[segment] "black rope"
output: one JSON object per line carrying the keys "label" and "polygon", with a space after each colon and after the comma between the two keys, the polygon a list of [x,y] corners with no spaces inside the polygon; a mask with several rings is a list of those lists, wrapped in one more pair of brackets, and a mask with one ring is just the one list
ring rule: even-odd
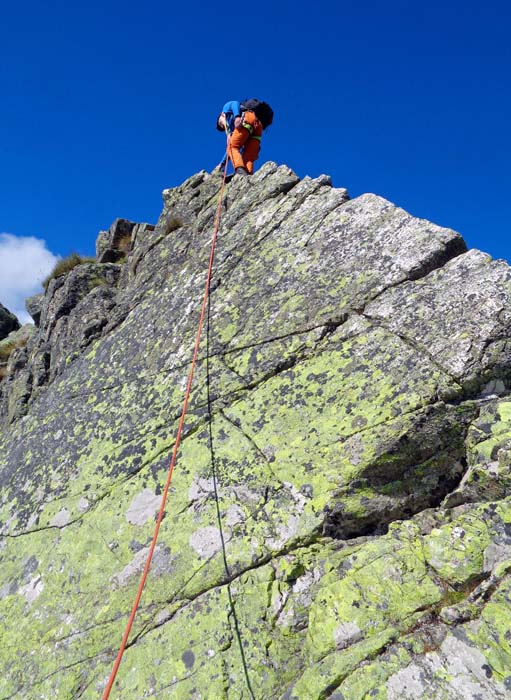
{"label": "black rope", "polygon": [[227,580],[227,588],[230,611],[234,622],[234,628],[240,652],[243,669],[246,683],[251,699],[256,700],[251,684],[244,650],[242,640],[239,622],[236,611],[234,600],[232,596],[230,580],[231,580],[231,575],[227,559],[225,540],[223,529],[218,490],[217,466],[213,440],[212,421],[212,406],[210,382],[210,354],[209,350],[210,344],[211,314],[211,297],[209,288],[208,291],[206,329],[206,377],[207,399],[209,442],[211,460],[211,464],[217,519],[220,536],[223,561],[225,573]]}

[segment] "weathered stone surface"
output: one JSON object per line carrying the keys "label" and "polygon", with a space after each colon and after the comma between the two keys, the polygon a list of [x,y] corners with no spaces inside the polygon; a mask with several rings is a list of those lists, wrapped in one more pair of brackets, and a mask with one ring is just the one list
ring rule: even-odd
{"label": "weathered stone surface", "polygon": [[0,351],[3,358],[8,355],[10,356],[16,349],[24,347],[28,342],[30,338],[34,335],[35,331],[34,325],[29,323],[19,327],[15,330],[11,331],[7,337],[0,341]]}
{"label": "weathered stone surface", "polygon": [[[510,494],[511,440],[508,267],[466,247],[459,234],[415,218],[373,194],[351,200],[326,177],[299,180],[288,167],[267,163],[251,179],[234,179],[227,187],[212,285],[209,344],[216,485],[213,477],[207,414],[205,342],[201,348],[183,441],[151,573],[113,694],[126,700],[148,697],[307,700],[507,698],[511,691],[511,507]],[[8,381],[9,426],[0,433],[0,619],[5,633],[1,650],[0,698],[98,698],[105,686],[149,546],[176,429],[193,346],[218,195],[219,179],[202,172],[164,194],[164,209],[156,227],[134,226],[126,263],[83,266],[48,286],[38,329]],[[228,573],[220,549],[224,536]],[[15,417],[20,401],[27,415]],[[244,668],[236,631],[243,642]]]}
{"label": "weathered stone surface", "polygon": [[20,328],[20,324],[16,316],[0,303],[0,340],[6,338],[11,332],[16,330]]}
{"label": "weathered stone surface", "polygon": [[0,420],[10,422],[26,412],[26,405],[38,389],[47,385],[89,345],[100,336],[110,320],[111,314],[116,304],[116,290],[121,270],[121,265],[86,263],[75,267],[67,274],[51,280],[45,293],[27,300],[27,308],[31,308],[37,321],[37,329],[30,325],[22,328],[30,330],[30,334],[23,338],[25,371],[19,383],[14,375],[11,382],[3,383],[0,396],[0,405],[5,406],[0,411]]}
{"label": "weathered stone surface", "polygon": [[40,320],[42,305],[44,301],[44,293],[40,293],[25,299],[25,306],[28,312],[32,318],[35,324],[38,325]]}
{"label": "weathered stone surface", "polygon": [[474,249],[455,259],[426,277],[417,281],[412,281],[387,291],[366,308],[366,313],[369,318],[380,321],[394,332],[402,334],[437,361],[448,372],[459,381],[471,388],[472,384],[482,387],[488,380],[502,379],[501,390],[505,392],[506,382],[511,365],[509,343],[511,335],[511,268],[502,260],[493,261],[489,256]]}
{"label": "weathered stone surface", "polygon": [[130,252],[137,246],[137,242],[144,238],[147,233],[154,231],[154,226],[146,223],[140,224],[123,219],[116,219],[107,231],[101,231],[98,236],[96,243],[96,256],[99,263],[114,263],[123,261]]}
{"label": "weathered stone surface", "polygon": [[4,339],[0,341],[0,418],[3,416],[9,422],[23,415],[26,411],[26,404],[30,396],[32,387],[32,372],[26,370],[28,355],[27,346],[35,332],[35,327],[31,324],[26,324],[17,330],[13,331]]}
{"label": "weathered stone surface", "polygon": [[467,446],[468,468],[459,485],[445,500],[444,505],[450,507],[470,502],[487,501],[496,501],[511,496],[511,403],[504,399],[500,401],[489,401],[481,406],[478,418],[472,423],[468,432],[466,442]]}
{"label": "weathered stone surface", "polygon": [[[136,224],[125,219],[118,218],[113,222],[108,231],[100,231],[96,243],[96,257],[99,263],[107,263],[118,262],[129,250],[131,246],[131,239],[133,230]],[[123,250],[119,249],[122,243]]]}

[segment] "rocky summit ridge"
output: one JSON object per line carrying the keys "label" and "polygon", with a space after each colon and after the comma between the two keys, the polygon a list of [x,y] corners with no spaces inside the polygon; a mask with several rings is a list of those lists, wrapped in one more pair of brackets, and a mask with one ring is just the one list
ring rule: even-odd
{"label": "rocky summit ridge", "polygon": [[[325,177],[299,179],[288,167],[267,163],[251,178],[236,178],[227,186],[212,286],[209,344],[213,442],[229,576],[224,571],[214,496],[206,392],[206,348],[202,345],[183,441],[152,569],[112,698],[331,700],[499,700],[511,697],[511,268],[466,245],[458,233],[416,218],[371,193],[352,200]],[[97,259],[51,281],[44,293],[26,304],[37,326],[11,351],[0,382],[0,700],[87,700],[101,696],[113,662],[146,556],[173,443],[194,341],[219,190],[219,178],[202,171],[163,195],[164,207],[156,227],[119,220],[98,237]],[[243,668],[229,596],[233,599],[247,666]]]}

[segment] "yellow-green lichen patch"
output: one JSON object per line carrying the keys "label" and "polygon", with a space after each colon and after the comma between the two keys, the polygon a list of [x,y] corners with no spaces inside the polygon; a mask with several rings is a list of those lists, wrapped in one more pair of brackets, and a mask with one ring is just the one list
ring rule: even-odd
{"label": "yellow-green lichen patch", "polygon": [[[435,622],[437,610],[461,600],[457,608],[463,616],[463,598],[470,595],[471,589],[456,592],[451,586],[457,584],[452,578],[441,580],[426,560],[428,536],[424,535],[418,518],[417,523],[395,523],[386,537],[331,555],[330,565],[336,565],[323,572],[315,587],[310,610],[305,654],[310,666],[283,696],[281,700],[338,697],[347,700],[367,700],[374,697],[384,700],[415,699],[428,688],[436,688],[448,698],[456,686],[485,692],[494,687],[489,679],[494,675],[496,697],[500,698],[505,682],[501,668],[505,670],[509,651],[500,641],[502,635],[509,636],[507,619],[502,613],[502,607],[509,603],[509,581],[502,564],[494,564],[495,577],[503,569],[503,582],[497,592],[483,608],[488,610],[480,622],[470,622],[452,636],[448,627]],[[504,537],[502,547],[506,548],[506,523],[509,518],[509,506],[502,504],[495,507],[472,506],[461,510],[451,524],[443,527],[445,558],[452,547],[448,535],[453,527],[460,527],[470,518],[484,522],[496,541]],[[484,542],[478,542],[486,556],[475,559],[479,577],[486,577],[490,559],[497,556],[484,549]],[[456,659],[458,654],[466,658],[467,668]],[[431,534],[441,546],[436,530]]]}
{"label": "yellow-green lichen patch", "polygon": [[24,697],[30,697],[29,688],[48,675],[58,680],[59,670],[85,659],[93,663],[93,658],[108,646],[108,639],[112,633],[112,620],[109,616],[105,588],[108,581],[108,560],[102,551],[107,545],[87,537],[87,527],[83,523],[58,530],[46,530],[6,541],[2,557],[3,563],[0,587],[3,591],[0,602],[0,619],[5,630],[0,656],[3,668],[10,668],[10,673],[1,675],[0,684],[3,697],[20,690]]}
{"label": "yellow-green lichen patch", "polygon": [[[281,700],[325,700],[342,682],[346,678],[359,667],[364,660],[373,658],[395,639],[397,635],[397,630],[393,628],[388,628],[375,635],[355,643],[343,652],[337,653],[333,652],[306,669],[298,680],[285,695],[281,696]],[[352,700],[348,696],[347,700]]]}
{"label": "yellow-green lichen patch", "polygon": [[507,576],[501,583],[487,604],[483,608],[480,620],[472,625],[469,633],[469,637],[483,653],[488,663],[488,673],[495,676],[497,680],[503,683],[507,689],[511,692],[511,620],[508,612],[511,601],[511,577]]}
{"label": "yellow-green lichen patch", "polygon": [[425,539],[424,548],[424,553],[429,565],[441,576],[443,580],[454,586],[461,586],[480,576],[484,570],[484,551],[491,541],[491,533],[486,522],[478,512],[470,512],[463,513],[450,524],[438,529],[434,529]]}
{"label": "yellow-green lichen patch", "polygon": [[[55,413],[45,415],[45,431],[38,438],[37,450],[38,458],[34,465],[33,449],[25,449],[15,467],[15,474],[6,488],[5,497],[0,505],[3,522],[8,524],[9,532],[19,532],[55,524],[55,517],[61,525],[64,509],[68,514],[67,523],[81,517],[81,506],[86,500],[89,507],[109,490],[114,482],[144,469],[172,444],[175,435],[188,365],[177,371],[164,371],[152,380],[149,388],[142,382],[129,381],[118,385],[113,394],[99,391],[69,399],[64,385]],[[185,428],[185,437],[202,421],[206,398],[204,364],[199,368]],[[233,391],[243,386],[242,381],[218,359],[212,359],[211,369],[214,374],[213,391]],[[21,445],[31,445],[30,435],[37,426],[37,418],[30,418],[17,428],[24,430],[18,437]]]}
{"label": "yellow-green lichen patch", "polygon": [[[32,598],[33,610],[45,610],[38,625],[31,624],[31,639],[44,640],[49,633],[45,667],[52,673],[65,663],[78,663],[84,652],[91,656],[106,652],[120,635],[145,560],[154,522],[150,512],[144,517],[133,515],[133,503],[145,495],[148,507],[154,514],[157,491],[161,489],[168,463],[169,453],[166,449],[156,461],[124,482],[119,481],[115,487],[83,513],[80,522],[74,525],[62,522],[61,526],[8,541],[12,551],[19,551],[19,543],[24,540],[37,560],[37,570],[23,574],[22,562],[13,555],[13,565],[18,572],[5,567],[6,584],[18,576]],[[161,606],[172,608],[174,602],[185,601],[220,583],[224,576],[216,518],[207,433],[203,432],[184,441],[179,458],[166,517],[164,521],[142,607],[133,632],[136,636],[153,621],[155,613]],[[228,555],[234,572],[251,565],[254,559],[265,555],[265,538],[271,536],[278,520],[256,515],[264,504],[269,477],[256,467],[265,460],[230,422],[219,420],[213,428],[217,450],[220,504],[222,509]],[[4,644],[4,654],[13,655],[19,630],[14,619],[26,604],[24,595],[17,590],[8,596],[9,606],[4,610],[6,625],[12,632],[12,644]],[[68,639],[63,660],[61,648],[54,643],[58,636]],[[64,610],[59,602],[64,595],[69,605]],[[41,546],[38,542],[44,536],[51,546]],[[277,495],[282,486],[277,483],[273,488]],[[33,675],[41,675],[39,665]],[[79,635],[78,629],[90,632]],[[87,599],[80,599],[87,590]]]}
{"label": "yellow-green lichen patch", "polygon": [[481,410],[481,414],[471,427],[467,439],[467,443],[472,463],[496,461],[498,457],[498,449],[511,441],[511,402],[504,400],[484,406]]}
{"label": "yellow-green lichen patch", "polygon": [[511,418],[509,402],[496,400],[483,404],[480,408],[479,414],[469,427],[466,440],[468,468],[457,489],[448,495],[444,502],[445,507],[451,507],[470,502],[497,501],[508,496],[511,488]]}
{"label": "yellow-green lichen patch", "polygon": [[[389,513],[382,520],[403,508],[410,512],[442,496],[460,473],[461,465],[456,463],[464,453],[465,427],[475,412],[467,408],[447,408],[442,404],[428,408],[441,384],[450,382],[425,360],[419,360],[409,348],[396,339],[378,330],[345,341],[333,338],[321,351],[314,352],[295,365],[267,379],[225,410],[225,415],[245,432],[269,459],[272,472],[282,483],[289,483],[306,497],[305,510],[314,520],[325,508],[331,508],[338,502],[351,522],[374,520],[376,511]],[[386,497],[385,489],[391,485],[391,498]],[[388,352],[383,355],[378,350],[384,344]],[[352,483],[361,478],[367,480],[352,487]]]}
{"label": "yellow-green lichen patch", "polygon": [[410,525],[401,530],[396,538],[396,531],[374,544],[370,544],[346,558],[336,581],[333,573],[326,577],[311,607],[307,643],[311,658],[319,659],[337,649],[341,650],[355,643],[394,629],[400,632],[413,625],[423,611],[439,602],[442,597],[442,592],[429,575],[423,555],[418,530]]}
{"label": "yellow-green lichen patch", "polygon": [[340,683],[331,697],[348,700],[388,700],[386,682],[389,677],[410,662],[411,655],[403,646],[393,645],[385,654],[377,656],[375,661],[368,660],[361,664]]}
{"label": "yellow-green lichen patch", "polygon": [[[236,179],[228,186],[211,297],[209,381],[213,404],[212,445],[207,420],[205,343],[201,348],[182,441],[152,567],[112,697],[132,700],[148,697],[227,700],[255,698],[343,700],[403,700],[406,691],[427,673],[431,698],[449,693],[464,673],[475,671],[479,687],[501,690],[490,677],[481,686],[482,663],[504,683],[508,651],[504,615],[508,601],[510,511],[505,501],[444,511],[437,506],[463,476],[468,424],[469,467],[489,461],[505,465],[509,422],[508,401],[465,402],[457,371],[445,372],[440,338],[426,303],[414,315],[429,339],[419,346],[413,333],[401,332],[399,307],[389,320],[366,313],[371,298],[385,303],[390,287],[398,296],[429,285],[431,270],[462,250],[460,236],[416,220],[378,197],[367,195],[352,203],[324,177],[300,182],[288,168],[267,164],[249,180]],[[88,350],[59,351],[59,334],[49,337],[51,384],[34,394],[26,415],[2,435],[1,527],[0,622],[2,629],[0,695],[18,700],[89,700],[102,696],[148,552],[173,444],[193,349],[218,192],[218,179],[202,173],[164,195],[165,209],[154,235],[137,235],[133,253],[124,269],[100,336]],[[456,328],[453,362],[477,364],[466,328]],[[492,310],[483,328],[496,328]],[[506,487],[499,471],[502,498]]]}
{"label": "yellow-green lichen patch", "polygon": [[[338,349],[325,351],[270,379],[252,393],[244,402],[233,407],[229,413],[248,425],[255,426],[251,431],[260,444],[279,441],[278,450],[296,447],[298,453],[302,446],[312,450],[321,445],[332,443],[417,409],[430,402],[444,378],[426,361],[422,361],[397,341],[376,330],[368,336],[346,341]],[[377,351],[383,342],[388,346],[388,354],[382,355]],[[407,366],[414,363],[414,374],[406,375]],[[387,367],[378,367],[380,359]]]}
{"label": "yellow-green lichen patch", "polygon": [[316,345],[320,336],[320,331],[313,331],[294,334],[283,338],[271,338],[263,339],[255,345],[247,348],[236,349],[235,347],[227,350],[224,356],[225,361],[235,372],[243,377],[247,384],[255,384],[272,374],[276,374],[312,352]]}
{"label": "yellow-green lichen patch", "polygon": [[[171,615],[163,609],[155,615],[152,628],[147,628],[127,651],[123,663],[123,673],[119,674],[115,689],[116,697],[142,697],[147,691],[155,695],[169,693],[184,698],[194,694],[213,700],[247,696],[249,683],[257,698],[271,695],[280,682],[289,683],[299,667],[300,661],[298,640],[288,640],[286,654],[279,644],[282,658],[271,656],[275,634],[267,618],[266,592],[273,577],[272,566],[267,566],[244,575],[231,584],[230,597],[226,586],[207,591]],[[83,695],[84,699],[91,698],[101,690],[101,682],[108,668],[107,664],[95,673],[94,685]],[[243,657],[240,651],[237,630],[243,645]],[[230,600],[235,604],[236,627]]]}

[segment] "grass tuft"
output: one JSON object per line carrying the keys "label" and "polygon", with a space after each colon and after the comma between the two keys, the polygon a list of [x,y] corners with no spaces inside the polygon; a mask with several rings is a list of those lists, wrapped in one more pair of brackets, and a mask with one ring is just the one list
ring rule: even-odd
{"label": "grass tuft", "polygon": [[132,244],[132,238],[130,232],[129,234],[125,234],[118,239],[115,244],[114,249],[118,250],[126,255],[130,252]]}
{"label": "grass tuft", "polygon": [[12,352],[16,346],[14,341],[10,341],[0,345],[0,362],[6,362]]}
{"label": "grass tuft", "polygon": [[183,226],[183,221],[179,218],[175,216],[170,216],[168,220],[164,222],[163,229],[163,235],[167,235],[172,232]]}
{"label": "grass tuft", "polygon": [[42,283],[45,290],[49,287],[48,286],[52,279],[57,278],[69,272],[78,265],[86,263],[95,262],[95,258],[81,256],[75,252],[72,252],[69,256],[58,261],[49,275]]}
{"label": "grass tuft", "polygon": [[7,363],[10,356],[15,349],[23,347],[27,344],[28,340],[27,335],[17,340],[11,340],[0,344],[0,363]]}

